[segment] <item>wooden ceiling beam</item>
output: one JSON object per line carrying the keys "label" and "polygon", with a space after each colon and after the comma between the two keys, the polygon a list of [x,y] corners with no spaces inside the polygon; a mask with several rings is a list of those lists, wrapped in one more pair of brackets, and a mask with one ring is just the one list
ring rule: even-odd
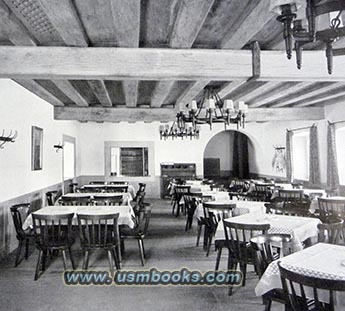
{"label": "wooden ceiling beam", "polygon": [[227,36],[222,40],[221,45],[221,49],[240,49],[251,40],[251,39],[274,15],[270,10],[270,1],[259,1],[252,11],[248,11],[247,17],[243,20],[242,24],[233,31],[229,32]]}
{"label": "wooden ceiling beam", "polygon": [[154,90],[153,91],[151,99],[151,107],[153,108],[157,108],[161,107],[168,96],[170,91],[174,84],[174,80],[165,80],[163,81],[158,81]]}
{"label": "wooden ceiling beam", "polygon": [[221,98],[223,98],[230,94],[243,85],[248,81],[246,80],[235,80],[237,81],[232,81],[227,83],[220,89],[218,93]]}
{"label": "wooden ceiling beam", "polygon": [[330,85],[322,86],[313,91],[304,93],[297,96],[293,94],[292,94],[290,98],[287,98],[283,100],[279,101],[271,107],[283,107],[309,98],[315,96],[334,90],[341,87],[344,87],[345,85],[343,82],[337,82],[339,83],[334,83]]}
{"label": "wooden ceiling beam", "polygon": [[270,103],[274,102],[280,98],[282,98],[291,94],[293,94],[302,90],[314,84],[315,83],[309,82],[301,82],[289,88],[286,88],[283,90],[278,89],[276,92],[273,92],[266,97],[263,98],[253,102],[254,103],[249,103],[249,106],[254,108],[255,107],[260,107]]}
{"label": "wooden ceiling beam", "polygon": [[132,108],[137,106],[138,90],[138,80],[124,80],[123,82],[122,80],[122,85],[125,98],[126,104],[127,107]]}
{"label": "wooden ceiling beam", "polygon": [[88,106],[88,102],[86,100],[73,86],[70,82],[71,81],[63,80],[52,80],[53,83],[68,97],[78,106]]}
{"label": "wooden ceiling beam", "polygon": [[33,46],[37,45],[37,41],[29,32],[26,28],[2,0],[0,0],[0,28],[4,30],[8,36],[8,39],[15,45],[29,46]]}
{"label": "wooden ceiling beam", "polygon": [[[54,118],[57,120],[73,120],[98,122],[102,121],[106,122],[135,121],[144,121],[149,122],[165,120],[166,121],[173,121],[176,117],[176,112],[174,109],[164,108],[134,108],[136,109],[120,108],[92,107],[85,108],[81,107],[54,107]],[[258,108],[250,109],[246,119],[249,122],[259,122],[301,120],[321,120],[325,118],[323,107],[311,107],[307,108]]]}
{"label": "wooden ceiling beam", "polygon": [[337,99],[344,96],[345,94],[345,90],[335,93],[331,92],[327,92],[323,95],[325,96],[320,96],[320,98],[314,98],[306,101],[302,103],[294,105],[297,107],[304,107],[313,105],[317,104],[319,105],[324,104],[327,100],[327,105],[338,102]]}
{"label": "wooden ceiling beam", "polygon": [[82,79],[90,80],[94,79],[115,80],[131,79],[136,80],[196,80],[200,79],[221,80],[248,79],[252,74],[252,51],[212,50],[178,49],[151,49],[129,48],[101,48],[55,47],[22,47],[2,46],[0,50],[0,58],[2,62],[0,68],[0,78],[57,79]]}
{"label": "wooden ceiling beam", "polygon": [[202,1],[196,0],[190,0],[186,1],[181,1],[179,7],[175,22],[170,37],[169,45],[173,48],[190,48],[193,44],[208,14],[215,0],[206,0]]}
{"label": "wooden ceiling beam", "polygon": [[258,96],[262,94],[264,94],[279,86],[283,82],[275,81],[273,82],[268,82],[261,86],[256,88],[255,89],[251,91],[246,93],[246,95],[242,96],[241,95],[241,100],[245,102],[248,102],[254,99]]}
{"label": "wooden ceiling beam", "polygon": [[[132,48],[136,48],[139,46],[140,26],[140,0],[130,0],[126,1],[120,0],[112,0],[110,4],[113,17],[113,21],[115,28],[115,35],[118,46]],[[136,107],[138,98],[138,80],[130,81],[131,80],[126,80],[122,82],[122,84],[127,108],[128,107]]]}
{"label": "wooden ceiling beam", "polygon": [[16,79],[14,81],[26,89],[54,106],[64,106],[64,103],[56,97],[52,95],[52,94],[39,84],[36,81],[32,80]]}
{"label": "wooden ceiling beam", "polygon": [[112,102],[109,94],[105,84],[103,80],[89,80],[88,83],[91,89],[101,104],[101,105],[106,107],[110,107],[112,106]]}
{"label": "wooden ceiling beam", "polygon": [[196,97],[210,81],[208,80],[199,80],[191,83],[184,91],[179,97],[176,102],[179,103],[188,103]]}
{"label": "wooden ceiling beam", "polygon": [[41,7],[48,17],[50,21],[67,46],[74,46],[87,47],[89,44],[87,36],[84,30],[75,7],[71,0],[37,0]]}

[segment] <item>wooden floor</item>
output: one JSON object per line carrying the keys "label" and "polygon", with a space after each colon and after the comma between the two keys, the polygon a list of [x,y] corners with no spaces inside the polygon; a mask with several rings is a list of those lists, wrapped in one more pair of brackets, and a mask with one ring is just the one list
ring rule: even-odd
{"label": "wooden floor", "polygon": [[[14,256],[9,256],[0,266],[0,310],[12,311],[37,310],[177,310],[214,310],[253,311],[264,310],[260,297],[255,297],[254,288],[258,280],[256,274],[250,269],[247,278],[247,283],[245,287],[236,288],[232,297],[227,296],[227,288],[223,286],[123,286],[65,286],[62,277],[62,260],[58,258],[54,259],[45,272],[36,282],[32,281],[38,253],[33,246],[28,261],[23,260],[17,268],[13,268]],[[201,246],[195,247],[196,236],[195,223],[193,230],[187,234],[184,230],[185,220],[183,216],[176,218],[172,216],[169,201],[163,200],[152,200],[153,206],[153,213],[149,230],[150,234],[145,241],[147,260],[145,267],[141,267],[136,241],[127,241],[126,246],[126,253],[124,254],[122,270],[148,270],[153,267],[162,270],[179,270],[184,267],[194,270],[206,271],[214,269],[215,259],[215,251],[207,258]],[[108,263],[106,254],[94,253],[90,259],[90,269],[97,270],[108,270]],[[82,255],[79,249],[79,241],[72,247],[79,269],[81,269],[82,261]],[[272,303],[272,311],[284,310],[281,305]],[[225,268],[226,260],[225,255],[220,268]]]}

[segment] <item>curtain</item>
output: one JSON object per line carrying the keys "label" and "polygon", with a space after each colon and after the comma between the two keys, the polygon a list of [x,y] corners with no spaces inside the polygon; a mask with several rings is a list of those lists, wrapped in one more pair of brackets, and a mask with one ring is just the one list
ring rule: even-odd
{"label": "curtain", "polygon": [[248,151],[248,141],[247,137],[243,134],[239,132],[235,131],[234,133],[233,150],[233,176],[240,178],[246,179],[249,178],[249,174]]}
{"label": "curtain", "polygon": [[335,124],[328,124],[327,143],[328,148],[327,155],[327,182],[328,186],[332,189],[338,189],[339,185],[338,167],[337,164],[336,148],[335,129]]}
{"label": "curtain", "polygon": [[318,139],[318,135],[317,126],[313,125],[310,129],[310,137],[309,158],[309,182],[313,184],[319,185],[320,183],[320,165],[319,158]]}
{"label": "curtain", "polygon": [[288,181],[291,182],[293,181],[292,161],[292,140],[293,132],[288,130],[287,129],[286,136],[286,176]]}

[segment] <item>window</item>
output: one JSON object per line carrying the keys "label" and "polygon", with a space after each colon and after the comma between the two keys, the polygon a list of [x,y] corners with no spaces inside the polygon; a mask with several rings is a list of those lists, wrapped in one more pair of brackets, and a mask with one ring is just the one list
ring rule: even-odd
{"label": "window", "polygon": [[72,137],[68,137],[64,135],[63,142],[64,147],[63,150],[63,174],[64,180],[71,179],[75,178],[75,162],[76,164],[75,157],[75,139]]}
{"label": "window", "polygon": [[341,185],[345,185],[345,161],[343,160],[345,157],[345,149],[344,145],[345,137],[345,127],[341,127],[336,129],[336,144],[337,162],[338,168],[339,182]]}
{"label": "window", "polygon": [[309,180],[309,131],[301,131],[303,132],[294,133],[292,140],[293,159],[293,175],[295,179],[302,180]]}
{"label": "window", "polygon": [[148,163],[148,147],[110,147],[110,176],[149,176]]}

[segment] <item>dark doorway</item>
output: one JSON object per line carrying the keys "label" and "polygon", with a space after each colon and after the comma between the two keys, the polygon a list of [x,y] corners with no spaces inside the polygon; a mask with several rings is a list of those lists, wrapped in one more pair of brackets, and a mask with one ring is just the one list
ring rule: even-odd
{"label": "dark doorway", "polygon": [[212,179],[216,179],[221,177],[220,174],[220,159],[218,158],[204,158],[204,178]]}

